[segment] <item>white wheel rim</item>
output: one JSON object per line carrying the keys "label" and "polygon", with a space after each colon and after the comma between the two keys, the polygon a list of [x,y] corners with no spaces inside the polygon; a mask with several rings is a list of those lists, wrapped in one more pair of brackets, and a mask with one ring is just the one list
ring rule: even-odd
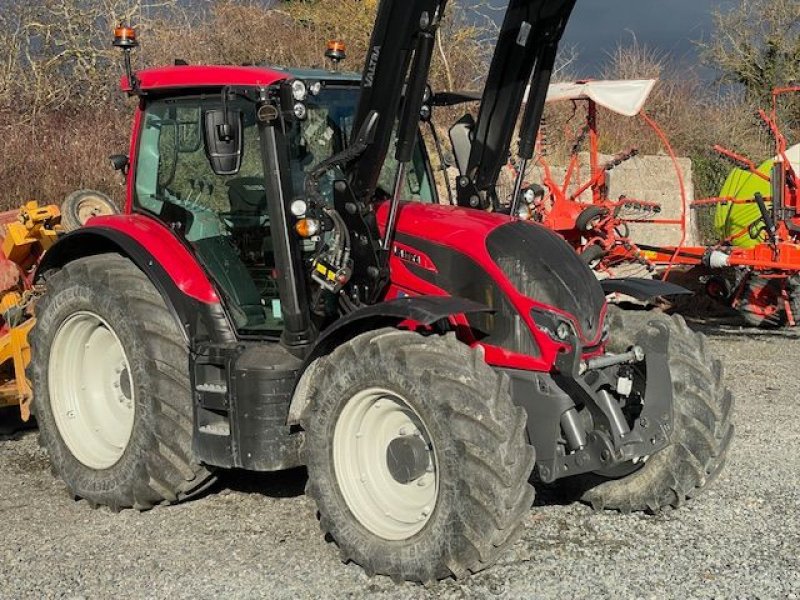
{"label": "white wheel rim", "polygon": [[[348,508],[359,522],[372,533],[386,540],[398,541],[408,539],[423,529],[430,520],[435,508],[439,487],[436,451],[423,421],[416,411],[399,395],[382,388],[369,388],[356,394],[347,402],[336,423],[333,438],[333,461],[337,481]],[[390,470],[388,450],[393,441],[406,436],[415,436],[403,442],[410,442],[421,448],[418,440],[424,441],[426,467],[421,475],[407,482],[398,481]]]}
{"label": "white wheel rim", "polygon": [[60,435],[74,457],[89,468],[106,469],[117,463],[125,451],[133,430],[135,410],[135,396],[130,365],[118,336],[104,319],[89,311],[82,311],[73,314],[62,323],[55,334],[50,354],[48,376],[50,403]]}
{"label": "white wheel rim", "polygon": [[78,202],[76,210],[78,221],[81,225],[85,225],[88,220],[96,216],[106,216],[114,214],[113,209],[102,199],[95,196],[87,196]]}

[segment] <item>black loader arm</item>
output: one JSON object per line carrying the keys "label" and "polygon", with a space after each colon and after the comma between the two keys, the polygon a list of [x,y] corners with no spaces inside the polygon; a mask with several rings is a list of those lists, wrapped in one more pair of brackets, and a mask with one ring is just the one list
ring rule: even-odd
{"label": "black loader arm", "polygon": [[[334,184],[334,208],[341,217],[352,241],[352,264],[352,275],[344,292],[352,304],[371,303],[378,301],[388,280],[388,258],[407,166],[411,161],[434,48],[435,36],[448,0],[381,0],[363,70],[360,96],[349,149],[342,153],[341,165],[345,177]],[[386,231],[381,239],[373,204],[379,180],[395,129],[397,142],[395,154],[398,164],[393,196]]]}
{"label": "black loader arm", "polygon": [[488,74],[477,121],[472,131],[471,151],[466,168],[460,175],[457,187],[459,205],[476,208],[497,207],[495,187],[501,168],[506,162],[512,138],[528,85],[530,89],[520,131],[520,155],[524,161],[531,159],[560,40],[575,4],[576,0],[510,0]]}
{"label": "black loader arm", "polygon": [[[416,135],[426,82],[429,74],[434,37],[448,0],[381,0],[362,74],[361,94],[354,124],[351,143],[355,141],[365,123],[377,112],[377,121],[368,150],[346,171],[355,196],[360,200],[369,202],[375,190],[391,141],[392,131],[398,126],[397,158],[401,159],[400,153],[411,153]],[[406,137],[410,128],[412,137]]]}
{"label": "black loader arm", "polygon": [[[370,304],[379,300],[387,282],[389,256],[408,165],[411,161],[434,50],[436,34],[448,0],[380,0],[363,71],[361,92],[349,148],[328,160],[315,171],[340,166],[345,176],[334,183],[334,207],[346,231],[341,237],[348,242],[330,256],[347,258],[342,264],[327,264],[327,270],[346,274],[346,282],[340,290],[350,305]],[[524,122],[538,123],[558,43],[575,0],[511,0],[498,47],[491,66],[470,163],[470,169],[486,189],[491,188],[506,154],[528,80],[540,78],[545,84],[534,86]],[[380,236],[374,208],[378,183],[395,130],[397,170],[391,200],[384,235]],[[527,134],[535,140],[536,130]]]}

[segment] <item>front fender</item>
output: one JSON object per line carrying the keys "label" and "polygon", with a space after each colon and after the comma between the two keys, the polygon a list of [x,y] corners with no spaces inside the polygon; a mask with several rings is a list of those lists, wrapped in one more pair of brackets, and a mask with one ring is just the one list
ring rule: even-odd
{"label": "front fender", "polygon": [[450,316],[483,312],[493,312],[491,308],[479,303],[459,297],[439,296],[413,296],[393,300],[363,307],[341,318],[322,332],[311,349],[306,359],[302,376],[298,382],[290,408],[287,423],[291,425],[299,423],[308,405],[309,399],[307,393],[309,381],[313,378],[317,359],[329,353],[339,345],[363,333],[382,327],[396,326],[404,321],[413,321],[425,326],[430,326]]}
{"label": "front fender", "polygon": [[659,280],[639,278],[621,278],[617,279],[606,279],[599,281],[603,291],[606,295],[613,293],[621,293],[632,297],[642,301],[648,301],[656,297],[678,295],[692,294],[691,291],[683,287],[672,283]]}
{"label": "front fender", "polygon": [[309,361],[326,353],[341,342],[343,338],[348,339],[366,331],[371,330],[378,326],[396,325],[407,320],[428,326],[453,315],[483,312],[492,312],[492,309],[482,304],[464,298],[444,296],[414,296],[401,298],[362,307],[341,318],[322,332],[316,341],[309,355]]}

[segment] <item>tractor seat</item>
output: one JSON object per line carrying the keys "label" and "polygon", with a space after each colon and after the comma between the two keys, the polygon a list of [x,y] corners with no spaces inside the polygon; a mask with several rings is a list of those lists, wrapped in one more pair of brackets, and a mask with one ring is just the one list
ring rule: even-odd
{"label": "tractor seat", "polygon": [[217,283],[222,287],[226,297],[246,318],[246,322],[236,324],[241,327],[263,325],[265,318],[265,311],[260,293],[254,282],[250,273],[228,236],[216,236],[198,240],[193,243],[204,265],[210,272]]}

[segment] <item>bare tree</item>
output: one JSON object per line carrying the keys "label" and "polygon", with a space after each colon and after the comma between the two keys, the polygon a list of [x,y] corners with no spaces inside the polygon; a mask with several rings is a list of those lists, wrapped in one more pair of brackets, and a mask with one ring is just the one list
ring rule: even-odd
{"label": "bare tree", "polygon": [[728,12],[718,9],[713,13],[715,30],[709,42],[699,42],[705,62],[719,70],[724,81],[742,84],[752,98],[763,100],[774,86],[784,85],[793,80],[800,80],[800,2],[796,0],[741,0],[738,5]]}

